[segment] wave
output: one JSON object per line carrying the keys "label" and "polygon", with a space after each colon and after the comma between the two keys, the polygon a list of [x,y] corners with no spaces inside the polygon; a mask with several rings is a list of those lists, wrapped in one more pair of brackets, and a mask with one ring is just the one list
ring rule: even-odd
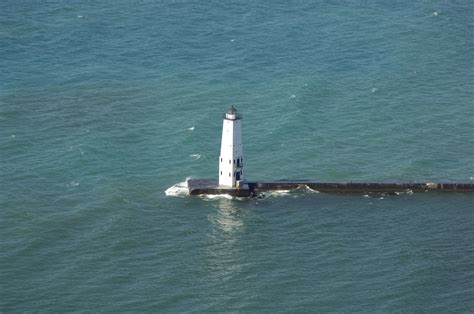
{"label": "wave", "polygon": [[311,188],[307,185],[305,185],[305,191],[312,193],[320,193],[319,191]]}
{"label": "wave", "polygon": [[165,194],[168,196],[180,197],[184,197],[189,195],[189,191],[187,183],[187,181],[185,181],[176,184],[172,186],[165,191]]}
{"label": "wave", "polygon": [[224,199],[230,199],[228,200],[236,199],[236,197],[234,197],[228,194],[203,194],[199,195],[199,197],[205,200],[209,200]]}
{"label": "wave", "polygon": [[258,198],[276,197],[281,197],[289,195],[291,191],[289,190],[273,190],[275,191],[271,191],[263,192],[258,194]]}

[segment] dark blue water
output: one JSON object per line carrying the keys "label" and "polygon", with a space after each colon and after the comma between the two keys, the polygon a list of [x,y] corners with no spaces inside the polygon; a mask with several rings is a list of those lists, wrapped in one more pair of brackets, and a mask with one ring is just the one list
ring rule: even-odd
{"label": "dark blue water", "polygon": [[368,2],[354,3],[297,1],[291,2],[105,1],[99,2],[1,1],[0,7],[0,312],[130,311],[195,312],[284,312],[333,311],[474,312],[474,196],[469,194],[403,193],[399,196],[330,194],[307,192],[269,195],[259,200],[209,199],[164,192],[188,177],[216,177],[220,145],[221,115],[232,102],[242,114],[247,179],[274,179],[474,181],[474,42],[473,5],[470,1]]}

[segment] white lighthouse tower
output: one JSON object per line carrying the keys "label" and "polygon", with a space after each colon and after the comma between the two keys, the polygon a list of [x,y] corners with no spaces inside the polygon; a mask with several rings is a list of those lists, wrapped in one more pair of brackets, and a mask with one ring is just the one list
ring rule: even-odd
{"label": "white lighthouse tower", "polygon": [[221,150],[219,160],[219,186],[235,188],[239,180],[243,180],[243,155],[241,131],[241,125],[242,117],[237,112],[233,105],[232,105],[224,116],[222,133]]}

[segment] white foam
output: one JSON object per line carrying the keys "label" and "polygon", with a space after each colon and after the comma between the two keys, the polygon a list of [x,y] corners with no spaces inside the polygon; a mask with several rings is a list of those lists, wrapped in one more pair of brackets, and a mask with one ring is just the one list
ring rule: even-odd
{"label": "white foam", "polygon": [[199,154],[192,154],[188,156],[195,159],[193,160],[197,160],[201,158],[201,155]]}
{"label": "white foam", "polygon": [[274,190],[274,191],[262,193],[261,195],[264,197],[280,197],[289,195],[290,191],[291,190]]}
{"label": "white foam", "polygon": [[433,12],[432,12],[431,16],[438,16],[439,14],[439,12],[435,11]]}
{"label": "white foam", "polygon": [[193,126],[188,128],[187,129],[187,130],[192,131],[196,130],[195,129],[195,127]]}
{"label": "white foam", "polygon": [[292,99],[296,98],[296,95],[294,94],[293,93],[290,97],[290,99]]}
{"label": "white foam", "polygon": [[235,198],[234,197],[228,194],[203,194],[199,195],[201,198],[209,200],[222,199],[227,199],[231,200]]}
{"label": "white foam", "polygon": [[307,185],[305,185],[306,192],[307,191],[313,193],[321,193],[317,190],[315,190],[311,188]]}
{"label": "white foam", "polygon": [[378,90],[378,89],[374,87],[374,88],[371,89],[371,92],[374,93]]}
{"label": "white foam", "polygon": [[189,190],[187,185],[187,181],[185,181],[176,184],[172,186],[165,191],[166,196],[184,197],[189,195]]}

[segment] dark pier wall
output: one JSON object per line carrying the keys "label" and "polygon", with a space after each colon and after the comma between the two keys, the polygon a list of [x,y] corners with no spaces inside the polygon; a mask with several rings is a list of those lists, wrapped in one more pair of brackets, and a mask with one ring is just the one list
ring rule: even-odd
{"label": "dark pier wall", "polygon": [[187,181],[190,195],[215,194],[227,194],[240,197],[256,196],[261,192],[281,190],[310,189],[322,192],[355,193],[363,193],[367,192],[382,193],[392,193],[410,190],[414,192],[425,191],[466,192],[474,192],[474,183],[468,182],[459,183],[453,182],[438,183],[428,182],[423,183],[415,182],[321,182],[309,180],[291,180],[263,182],[248,182],[246,188],[227,188],[219,187],[217,180],[207,179],[191,179]]}
{"label": "dark pier wall", "polygon": [[309,181],[305,182],[297,181],[275,181],[273,182],[264,182],[248,183],[256,190],[290,190],[300,188],[308,188],[323,192],[396,192],[409,190],[416,191],[438,190],[441,191],[452,191],[463,192],[474,191],[474,183],[440,183],[394,182],[321,182]]}

